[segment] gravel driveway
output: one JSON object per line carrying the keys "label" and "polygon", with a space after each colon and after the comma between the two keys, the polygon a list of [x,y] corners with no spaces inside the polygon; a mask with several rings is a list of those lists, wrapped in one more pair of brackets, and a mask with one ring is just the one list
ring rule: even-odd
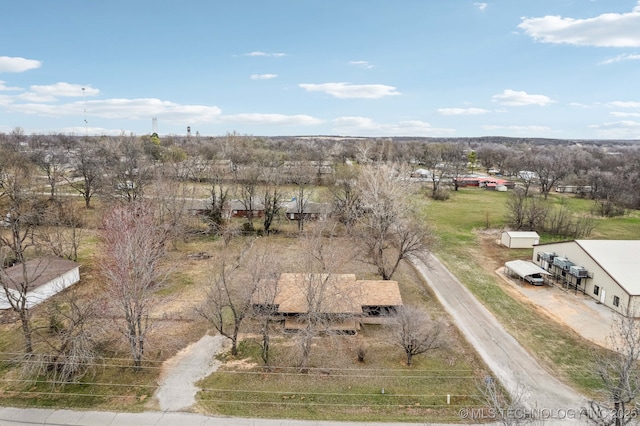
{"label": "gravel driveway", "polygon": [[216,371],[221,364],[214,357],[224,349],[228,339],[220,335],[213,336],[206,335],[198,341],[186,347],[173,357],[163,363],[163,371],[159,379],[159,387],[155,395],[162,411],[176,411],[188,409],[195,403],[195,396],[199,389],[195,386],[196,382]]}
{"label": "gravel driveway", "polygon": [[508,391],[515,392],[524,387],[525,393],[523,402],[530,408],[554,410],[576,410],[585,405],[586,399],[564,384],[540,366],[534,358],[505,330],[499,322],[440,262],[434,255],[429,257],[429,267],[419,259],[413,259],[412,262],[428,283],[436,296],[453,319],[461,332]]}

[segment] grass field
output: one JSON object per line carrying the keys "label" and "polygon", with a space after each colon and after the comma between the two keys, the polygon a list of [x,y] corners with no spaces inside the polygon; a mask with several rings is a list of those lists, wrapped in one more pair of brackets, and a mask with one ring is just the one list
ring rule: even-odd
{"label": "grass field", "polygon": [[[447,319],[445,343],[441,349],[417,357],[412,367],[406,367],[403,351],[391,343],[388,327],[367,325],[356,336],[322,336],[314,339],[310,371],[302,375],[295,367],[297,359],[295,336],[276,331],[272,344],[274,350],[271,368],[265,369],[260,358],[259,346],[250,333],[243,342],[237,358],[226,357],[225,366],[200,383],[198,410],[214,414],[241,415],[251,412],[252,416],[323,420],[382,421],[423,421],[428,418],[442,421],[458,421],[457,414],[460,407],[476,406],[477,381],[487,374],[486,367]],[[422,305],[435,317],[446,319],[446,315],[413,269],[404,263],[394,278],[399,283],[403,300],[406,304]],[[351,242],[344,238],[335,238],[326,249],[342,260],[335,270],[340,273],[355,273],[360,278],[374,278],[372,266],[355,260]],[[295,243],[286,237],[279,237],[271,241],[279,258],[285,260],[282,270],[298,272],[302,266]],[[357,361],[356,350],[363,345],[368,349],[364,364]],[[451,402],[447,406],[447,394]]]}
{"label": "grass field", "polygon": [[[451,324],[425,284],[407,264],[403,264],[393,278],[398,281],[405,303],[422,305],[435,317],[444,318],[447,323],[447,346],[416,358],[412,367],[405,367],[403,352],[389,343],[388,328],[368,325],[358,335],[316,338],[309,373],[301,374],[292,370],[291,336],[280,334],[273,338],[273,369],[262,369],[257,343],[250,330],[244,334],[238,358],[225,358],[226,366],[202,381],[197,410],[213,414],[248,416],[366,421],[428,421],[457,422],[457,408],[478,405],[476,383],[488,373],[483,363]],[[140,372],[133,372],[125,348],[114,336],[104,341],[104,361],[76,385],[55,386],[42,380],[22,380],[15,361],[22,345],[18,323],[7,320],[0,327],[0,370],[2,403],[7,405],[69,407],[138,411],[156,407],[153,401],[162,362],[207,332],[208,325],[193,314],[193,306],[203,298],[205,286],[220,253],[242,244],[239,239],[229,248],[213,238],[200,236],[178,244],[178,248],[171,250],[168,260],[174,267],[166,286],[157,293],[158,303],[152,316],[157,322],[149,342],[145,366]],[[473,188],[453,192],[449,201],[433,202],[420,192],[413,200],[425,223],[432,227],[438,238],[433,250],[454,274],[498,317],[508,330],[550,370],[588,395],[596,391],[598,382],[593,373],[593,346],[572,331],[555,323],[530,304],[513,298],[494,272],[505,260],[530,257],[530,250],[500,249],[490,241],[505,225],[505,201],[508,194]],[[295,223],[284,220],[276,225],[283,233],[272,237],[259,239],[259,244],[272,243],[271,249],[281,259],[284,272],[304,272]],[[640,211],[623,217],[607,219],[595,218],[597,225],[591,238],[640,239]],[[330,250],[342,261],[335,273],[354,273],[361,279],[375,278],[374,268],[359,261],[352,240],[341,237],[332,240]],[[83,279],[77,289],[89,298],[100,289],[95,263],[96,233],[89,231],[80,252]],[[590,212],[590,201],[563,196],[573,211]],[[34,310],[35,322],[46,327],[47,311],[40,306]],[[360,345],[368,347],[365,363],[358,363],[355,352]],[[205,252],[213,256],[208,260],[191,260],[187,254]],[[92,226],[98,222],[97,210],[90,212]],[[551,193],[551,200],[559,204],[561,196]]]}
{"label": "grass field", "polygon": [[[527,259],[531,254],[530,250],[512,250],[497,247],[494,241],[483,239],[483,233],[493,228],[498,231],[505,226],[506,207],[505,202],[509,194],[475,189],[463,189],[453,193],[450,200],[444,202],[422,201],[422,212],[425,218],[434,225],[439,241],[436,251],[438,256],[457,277],[470,289],[477,298],[495,314],[514,337],[549,369],[571,385],[588,394],[596,393],[599,383],[593,371],[593,352],[596,348],[573,331],[557,323],[543,314],[531,304],[511,298],[503,282],[493,272],[506,261],[516,258]],[[640,215],[635,211],[627,216],[616,218],[595,218],[596,227],[591,238],[610,239],[640,239]],[[568,197],[567,202],[575,212],[589,212],[592,201]],[[557,201],[562,196],[552,193],[549,199]],[[541,242],[545,242],[543,234]]]}

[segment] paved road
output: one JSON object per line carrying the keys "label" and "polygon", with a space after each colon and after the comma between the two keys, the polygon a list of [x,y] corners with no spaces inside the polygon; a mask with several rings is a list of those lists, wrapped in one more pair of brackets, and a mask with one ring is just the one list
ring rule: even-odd
{"label": "paved road", "polygon": [[427,423],[414,424],[408,423],[364,423],[288,420],[217,417],[206,416],[192,413],[176,412],[167,413],[163,412],[124,413],[89,411],[84,412],[65,410],[41,409],[20,409],[0,407],[0,425],[5,426],[49,425],[80,426],[144,426],[148,425],[159,426],[298,426],[416,426],[434,425]]}
{"label": "paved road", "polygon": [[499,322],[442,264],[435,256],[431,255],[428,260],[428,266],[419,259],[412,259],[413,264],[426,280],[438,299],[454,320],[460,331],[475,349],[505,387],[510,392],[524,389],[524,403],[530,408],[557,410],[575,410],[585,405],[586,399],[548,373],[502,326]]}

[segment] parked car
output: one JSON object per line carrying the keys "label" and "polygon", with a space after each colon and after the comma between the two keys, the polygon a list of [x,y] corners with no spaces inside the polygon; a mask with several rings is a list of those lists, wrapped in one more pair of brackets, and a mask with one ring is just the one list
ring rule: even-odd
{"label": "parked car", "polygon": [[525,280],[528,282],[533,285],[542,285],[544,284],[544,280],[541,274],[537,273],[535,274],[525,276]]}

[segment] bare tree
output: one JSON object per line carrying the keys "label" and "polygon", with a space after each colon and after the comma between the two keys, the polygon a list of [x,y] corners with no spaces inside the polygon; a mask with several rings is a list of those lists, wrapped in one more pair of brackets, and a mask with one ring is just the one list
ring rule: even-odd
{"label": "bare tree", "polygon": [[385,280],[390,280],[402,260],[412,255],[422,255],[426,250],[430,235],[425,226],[413,220],[408,199],[409,190],[407,181],[402,179],[403,173],[386,165],[377,165],[363,168],[360,180],[360,191],[365,212],[359,222],[358,233],[365,257],[362,260],[375,266],[379,275]]}
{"label": "bare tree", "polygon": [[344,291],[336,282],[338,277],[335,273],[348,258],[333,248],[331,237],[327,238],[322,234],[333,235],[332,231],[320,226],[300,240],[301,251],[306,254],[302,263],[305,272],[297,283],[297,291],[301,296],[305,311],[298,316],[300,327],[297,331],[295,340],[299,355],[297,364],[300,372],[304,373],[308,371],[309,363],[314,339],[320,335],[331,336],[335,333],[331,326],[332,322],[348,320],[352,314],[344,311],[344,306],[348,306],[355,295]]}
{"label": "bare tree", "polygon": [[516,230],[526,229],[530,231],[539,231],[544,229],[545,223],[549,210],[549,204],[544,201],[540,196],[526,196],[526,190],[517,187],[510,195],[507,201],[507,222]]}
{"label": "bare tree", "polygon": [[[239,255],[229,263],[223,261],[218,272],[214,275],[208,284],[207,295],[203,304],[196,308],[197,313],[204,318],[223,336],[231,341],[231,355],[237,355],[238,336],[242,323],[252,312],[252,302],[258,291],[266,291],[265,282],[272,283],[277,277],[278,272],[273,259],[269,254],[269,250],[252,250],[255,240],[252,240],[248,245],[244,247]],[[266,350],[268,354],[268,337]]]}
{"label": "bare tree", "polygon": [[72,169],[69,177],[64,177],[68,184],[82,196],[85,202],[85,207],[90,209],[92,197],[101,190],[104,180],[105,167],[106,167],[104,152],[91,145],[85,139],[77,148],[71,158]]}
{"label": "bare tree", "polygon": [[[270,347],[271,327],[274,316],[277,315],[277,306],[274,304],[279,291],[278,280],[279,273],[275,271],[271,277],[265,279],[257,288],[253,296],[253,300],[259,302],[253,306],[252,315],[257,322],[260,328],[261,340],[261,357],[266,367],[270,364]],[[276,265],[274,262],[270,265]]]}
{"label": "bare tree", "polygon": [[304,225],[306,221],[306,213],[313,191],[311,185],[314,178],[314,169],[307,164],[302,162],[298,162],[290,167],[289,174],[289,179],[292,184],[295,185],[295,199],[294,210],[298,218],[297,223],[299,232],[304,231]]}
{"label": "bare tree", "polygon": [[252,232],[255,230],[253,221],[254,219],[254,213],[261,204],[258,194],[258,183],[260,175],[260,170],[258,167],[248,166],[244,166],[237,172],[236,189],[236,195],[246,212],[246,217],[247,221],[246,226],[247,231]]}
{"label": "bare tree", "polygon": [[406,360],[407,366],[411,366],[414,355],[423,354],[439,348],[442,344],[441,334],[443,327],[440,322],[432,320],[429,314],[420,308],[413,306],[403,306],[398,309],[397,316],[397,324],[394,325],[393,338],[393,342],[403,350],[406,356]]}
{"label": "bare tree", "polygon": [[629,311],[622,315],[618,316],[612,330],[609,340],[611,351],[605,354],[600,352],[596,354],[596,371],[602,383],[602,390],[600,398],[589,401],[587,407],[583,407],[583,414],[594,424],[604,426],[614,425],[623,426],[637,419],[640,412],[638,407],[640,391],[640,324],[633,311]]}
{"label": "bare tree", "polygon": [[552,154],[546,153],[538,153],[531,156],[529,163],[531,170],[536,173],[540,192],[546,200],[550,191],[563,179],[567,176],[572,167],[571,163],[572,159],[572,153],[568,149],[556,148]]}
{"label": "bare tree", "polygon": [[518,385],[517,388],[509,391],[502,389],[494,378],[487,376],[484,380],[477,383],[478,395],[477,400],[489,411],[485,413],[487,418],[491,418],[506,426],[525,424],[534,422],[536,418],[526,416],[528,412],[524,404],[525,390],[524,385]]}
{"label": "bare tree", "polygon": [[544,231],[556,236],[561,236],[570,237],[576,239],[584,238],[589,236],[595,227],[595,222],[590,216],[575,216],[563,199],[559,205],[550,208],[546,216],[546,220],[544,224]]}
{"label": "bare tree", "polygon": [[229,198],[229,189],[220,182],[214,181],[211,185],[209,203],[205,211],[205,218],[211,230],[218,234],[222,234],[226,219],[225,212]]}
{"label": "bare tree", "polygon": [[154,297],[154,293],[163,282],[165,276],[161,268],[161,262],[165,253],[166,234],[155,218],[151,206],[140,202],[134,202],[116,206],[104,216],[101,232],[102,241],[100,265],[101,272],[106,281],[106,291],[117,312],[124,317],[119,329],[128,342],[135,368],[140,369],[144,357],[148,331],[151,327],[149,313]]}
{"label": "bare tree", "polygon": [[466,164],[467,162],[462,145],[450,143],[446,144],[444,143],[436,144],[430,143],[424,145],[418,160],[422,167],[428,170],[431,182],[431,198],[441,200],[447,199],[449,195],[448,189],[442,183],[452,181],[454,185],[457,185],[458,177],[466,172]]}
{"label": "bare tree", "polygon": [[49,143],[46,148],[34,152],[32,156],[32,161],[46,176],[50,191],[50,196],[53,200],[56,194],[57,184],[63,180],[64,172],[64,162],[66,157],[59,147],[56,146]]}
{"label": "bare tree", "polygon": [[97,311],[96,306],[100,303],[95,300],[82,300],[75,289],[71,289],[59,295],[55,303],[48,304],[49,325],[42,334],[42,342],[48,349],[47,353],[35,357],[28,365],[31,370],[31,374],[45,373],[51,379],[54,386],[78,380],[96,367],[101,358],[97,349],[101,328],[97,326]]}
{"label": "bare tree", "polygon": [[363,208],[358,183],[359,174],[353,166],[348,165],[337,168],[334,185],[330,188],[333,195],[333,209],[335,217],[349,229],[353,228],[363,213]]}
{"label": "bare tree", "polygon": [[117,144],[111,153],[110,170],[115,188],[116,192],[127,201],[134,201],[142,197],[147,186],[151,183],[153,175],[153,167],[146,158],[142,141],[132,135],[128,136],[121,135],[117,142]]}
{"label": "bare tree", "polygon": [[279,159],[273,158],[263,158],[261,162],[262,171],[262,175],[264,179],[263,195],[264,211],[263,225],[265,234],[269,235],[271,233],[273,224],[282,209],[285,195],[284,190],[281,185],[281,179],[280,175],[281,171],[282,163]]}
{"label": "bare tree", "polygon": [[630,191],[625,186],[625,182],[615,172],[597,170],[593,170],[587,173],[588,182],[591,187],[591,196],[596,203],[595,212],[604,217],[610,217],[622,215],[625,211],[624,204],[625,193]]}
{"label": "bare tree", "polygon": [[4,295],[12,310],[16,312],[19,316],[25,341],[25,352],[30,355],[33,351],[31,316],[27,295],[33,289],[35,281],[43,274],[47,266],[46,262],[39,263],[36,268],[28,268],[27,263],[27,252],[35,247],[34,231],[42,216],[43,205],[31,191],[32,183],[32,172],[28,164],[16,154],[11,154],[7,152],[0,170],[0,204],[7,213],[2,221],[5,231],[0,234],[0,258],[2,265],[19,264],[22,272],[19,278],[13,278],[6,274],[3,269],[0,273],[0,282]]}
{"label": "bare tree", "polygon": [[504,166],[505,162],[513,153],[511,150],[503,145],[483,145],[477,149],[477,158],[488,172],[492,168],[497,169],[500,173],[504,173]]}
{"label": "bare tree", "polygon": [[155,184],[149,188],[150,197],[150,201],[155,207],[156,215],[167,231],[167,236],[175,250],[180,239],[186,240],[189,229],[189,215],[185,205],[194,200],[195,188],[170,176],[160,173],[156,173]]}
{"label": "bare tree", "polygon": [[78,252],[83,234],[84,218],[74,200],[56,200],[54,201],[49,201],[42,215],[41,225],[35,230],[35,234],[42,245],[47,247],[47,250],[59,257],[71,260],[76,261],[78,257]]}

